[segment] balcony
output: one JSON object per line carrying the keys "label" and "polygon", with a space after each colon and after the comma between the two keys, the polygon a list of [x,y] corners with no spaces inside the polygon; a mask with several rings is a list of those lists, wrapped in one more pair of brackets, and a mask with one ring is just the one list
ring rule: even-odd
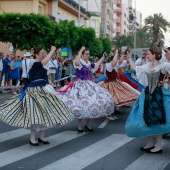
{"label": "balcony", "polygon": [[121,18],[113,18],[113,23],[121,23]]}
{"label": "balcony", "polygon": [[51,20],[55,22],[56,20],[57,19],[53,16],[49,14],[46,16],[51,19]]}
{"label": "balcony", "polygon": [[113,32],[118,33],[122,32],[121,31],[121,28],[119,27],[115,27],[117,28],[113,28]]}
{"label": "balcony", "polygon": [[113,11],[120,14],[121,12],[121,8],[114,8]]}
{"label": "balcony", "polygon": [[121,5],[122,1],[120,0],[114,0],[113,3],[119,5]]}
{"label": "balcony", "polygon": [[[73,0],[58,0],[58,6],[59,6],[71,13],[77,16],[78,16],[79,4],[77,3]],[[80,9],[80,17],[84,17],[84,19],[89,19],[90,15],[90,13],[85,10],[86,9],[81,6]]]}

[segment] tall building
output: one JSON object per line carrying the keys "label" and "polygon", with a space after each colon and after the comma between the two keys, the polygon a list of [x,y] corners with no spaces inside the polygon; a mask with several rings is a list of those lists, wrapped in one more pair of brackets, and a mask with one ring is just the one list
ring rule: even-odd
{"label": "tall building", "polygon": [[111,40],[113,39],[113,0],[101,0],[101,35],[103,38],[107,38]]}
{"label": "tall building", "polygon": [[129,1],[127,0],[114,0],[113,3],[113,7],[114,15],[113,13],[114,23],[113,28],[114,32],[114,36],[118,36],[125,35],[127,36],[129,33]]}
{"label": "tall building", "polygon": [[95,31],[96,37],[100,37],[100,33],[101,21],[101,16],[99,12],[97,12],[89,11],[90,16],[89,20],[86,20],[86,24],[85,25],[86,27],[90,27],[94,29]]}

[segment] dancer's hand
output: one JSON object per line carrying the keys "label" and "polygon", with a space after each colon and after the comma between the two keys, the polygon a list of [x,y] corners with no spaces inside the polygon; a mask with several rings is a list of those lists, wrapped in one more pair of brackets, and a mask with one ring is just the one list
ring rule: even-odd
{"label": "dancer's hand", "polygon": [[51,51],[55,51],[56,49],[56,47],[55,46],[51,46]]}

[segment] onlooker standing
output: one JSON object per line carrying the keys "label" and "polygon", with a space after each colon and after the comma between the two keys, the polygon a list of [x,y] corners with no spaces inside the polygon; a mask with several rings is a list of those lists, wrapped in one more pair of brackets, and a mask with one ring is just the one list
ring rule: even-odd
{"label": "onlooker standing", "polygon": [[[19,59],[15,56],[12,57],[12,62],[10,64],[10,71],[11,69],[10,73],[10,77],[12,80],[12,85],[14,86],[18,85],[17,84],[18,79],[20,79],[20,71],[21,63],[16,60]],[[12,92],[13,95],[18,94],[16,92],[16,88],[14,88],[13,87]]]}
{"label": "onlooker standing", "polygon": [[3,74],[5,75],[4,82],[4,86],[11,86],[10,71],[10,62],[11,64],[10,55],[8,54],[6,54],[5,58],[3,60]]}
{"label": "onlooker standing", "polygon": [[0,52],[0,88],[1,86],[3,74],[3,64],[2,60],[4,57],[4,53],[2,52]]}
{"label": "onlooker standing", "polygon": [[[61,57],[60,59],[62,71],[62,75],[61,78],[64,78],[65,77],[67,68],[66,69],[67,65],[67,60],[65,61],[64,57]],[[66,81],[62,80],[61,81],[61,86],[64,86],[66,84],[64,82]]]}
{"label": "onlooker standing", "polygon": [[58,65],[56,60],[56,56],[54,54],[52,57],[46,65],[46,68],[47,66],[49,70],[48,71],[49,75],[48,73],[48,79],[53,83],[54,83],[55,77],[58,69]]}
{"label": "onlooker standing", "polygon": [[23,85],[27,85],[29,82],[28,71],[29,73],[30,67],[30,57],[33,55],[29,52],[26,52],[24,55],[25,58],[22,62],[22,73]]}

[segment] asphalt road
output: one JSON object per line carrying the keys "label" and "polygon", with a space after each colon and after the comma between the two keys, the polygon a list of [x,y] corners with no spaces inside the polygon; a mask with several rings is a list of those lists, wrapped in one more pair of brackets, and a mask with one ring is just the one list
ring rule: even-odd
{"label": "asphalt road", "polygon": [[[163,139],[163,154],[155,154],[151,155],[139,150],[140,147],[145,145],[145,138],[128,138],[125,133],[125,129],[124,129],[126,120],[130,112],[131,108],[123,107],[119,109],[121,113],[116,115],[120,119],[116,120],[107,120],[103,118],[92,120],[93,133],[77,133],[76,129],[77,125],[77,121],[75,120],[69,124],[63,127],[59,127],[48,129],[45,133],[51,145],[41,145],[37,147],[31,146],[28,144],[29,138],[29,130],[15,128],[0,122],[0,169],[7,170],[16,170],[20,169],[29,170],[35,170],[39,169],[44,170],[78,170],[82,169],[87,170],[124,170],[122,169],[131,170],[170,170],[170,150],[169,139]],[[4,94],[0,94],[0,103],[2,103],[12,95],[9,92]]]}

